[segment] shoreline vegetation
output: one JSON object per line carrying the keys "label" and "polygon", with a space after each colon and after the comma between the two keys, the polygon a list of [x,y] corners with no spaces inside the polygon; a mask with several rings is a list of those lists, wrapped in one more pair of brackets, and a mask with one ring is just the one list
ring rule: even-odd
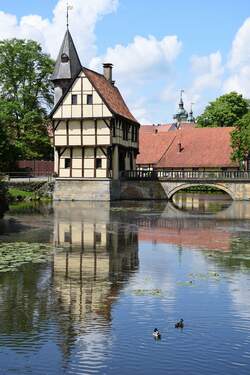
{"label": "shoreline vegetation", "polygon": [[193,193],[195,192],[199,193],[216,194],[221,194],[225,193],[221,190],[210,186],[202,185],[198,185],[196,186],[192,186],[188,188],[180,190],[179,192],[189,193]]}
{"label": "shoreline vegetation", "polygon": [[54,182],[47,183],[49,182],[30,182],[28,183],[12,183],[8,185],[8,192],[7,194],[9,202],[11,203],[27,201],[48,201],[52,200],[53,196]]}

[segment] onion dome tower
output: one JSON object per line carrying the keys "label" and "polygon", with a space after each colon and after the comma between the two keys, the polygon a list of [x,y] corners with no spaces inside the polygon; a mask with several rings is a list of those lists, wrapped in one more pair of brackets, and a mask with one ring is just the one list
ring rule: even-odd
{"label": "onion dome tower", "polygon": [[195,123],[195,118],[193,114],[193,110],[192,107],[193,103],[191,103],[191,106],[190,111],[188,117],[188,122],[191,123]]}
{"label": "onion dome tower", "polygon": [[176,120],[177,123],[184,122],[186,122],[188,118],[188,112],[185,110],[183,101],[182,96],[182,95],[184,91],[185,90],[181,90],[180,94],[180,98],[179,107],[177,113],[173,116],[174,120]]}

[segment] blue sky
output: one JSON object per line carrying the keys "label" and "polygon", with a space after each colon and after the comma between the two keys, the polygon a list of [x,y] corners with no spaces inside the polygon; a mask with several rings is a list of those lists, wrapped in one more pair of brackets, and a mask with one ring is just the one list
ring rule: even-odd
{"label": "blue sky", "polygon": [[[103,61],[112,58],[114,65],[114,74],[117,84],[123,93],[131,109],[142,122],[170,122],[178,101],[179,91],[182,87],[185,91],[184,99],[188,110],[191,101],[195,102],[194,111],[199,114],[208,102],[217,96],[235,89],[250,98],[250,11],[249,0],[188,0],[171,1],[166,0],[72,0],[68,2],[74,6],[71,16],[71,30],[83,64],[98,69]],[[64,33],[65,21],[65,0],[0,0],[0,38],[20,37],[33,38],[42,43],[45,51],[55,56]],[[8,15],[16,16],[16,20]]]}

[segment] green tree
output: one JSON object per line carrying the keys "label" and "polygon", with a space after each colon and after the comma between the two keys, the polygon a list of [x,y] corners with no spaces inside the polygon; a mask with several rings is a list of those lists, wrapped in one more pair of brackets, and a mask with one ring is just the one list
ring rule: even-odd
{"label": "green tree", "polygon": [[223,95],[218,98],[214,101],[209,104],[205,109],[204,113],[197,118],[197,122],[199,127],[222,127],[235,126],[237,121],[243,117],[247,113],[249,109],[249,105],[248,101],[239,94],[235,92],[231,92],[231,93]]}
{"label": "green tree", "polygon": [[11,143],[8,137],[7,136],[4,126],[3,127],[0,121],[0,171],[2,172],[11,170],[14,167],[16,158],[16,151],[15,147]]}
{"label": "green tree", "polygon": [[11,146],[15,148],[15,154],[19,159],[46,158],[52,155],[51,148],[47,131],[47,123],[46,116],[53,103],[53,86],[49,79],[54,67],[54,62],[49,56],[42,52],[41,46],[36,41],[12,39],[0,41],[0,122]]}
{"label": "green tree", "polygon": [[249,158],[250,150],[250,112],[249,112],[243,116],[235,125],[235,129],[232,131],[231,136],[231,143],[233,150],[232,156],[232,160],[237,161],[242,165],[243,165],[243,161],[247,160]]}

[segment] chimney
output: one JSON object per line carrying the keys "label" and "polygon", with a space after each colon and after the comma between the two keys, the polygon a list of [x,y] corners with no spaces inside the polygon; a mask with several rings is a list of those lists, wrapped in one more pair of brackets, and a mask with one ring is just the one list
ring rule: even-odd
{"label": "chimney", "polygon": [[112,70],[113,64],[109,63],[104,63],[103,66],[103,74],[106,79],[107,80],[112,84],[113,84],[112,75]]}
{"label": "chimney", "polygon": [[180,141],[178,144],[178,149],[180,153],[183,149],[182,150],[182,145]]}

